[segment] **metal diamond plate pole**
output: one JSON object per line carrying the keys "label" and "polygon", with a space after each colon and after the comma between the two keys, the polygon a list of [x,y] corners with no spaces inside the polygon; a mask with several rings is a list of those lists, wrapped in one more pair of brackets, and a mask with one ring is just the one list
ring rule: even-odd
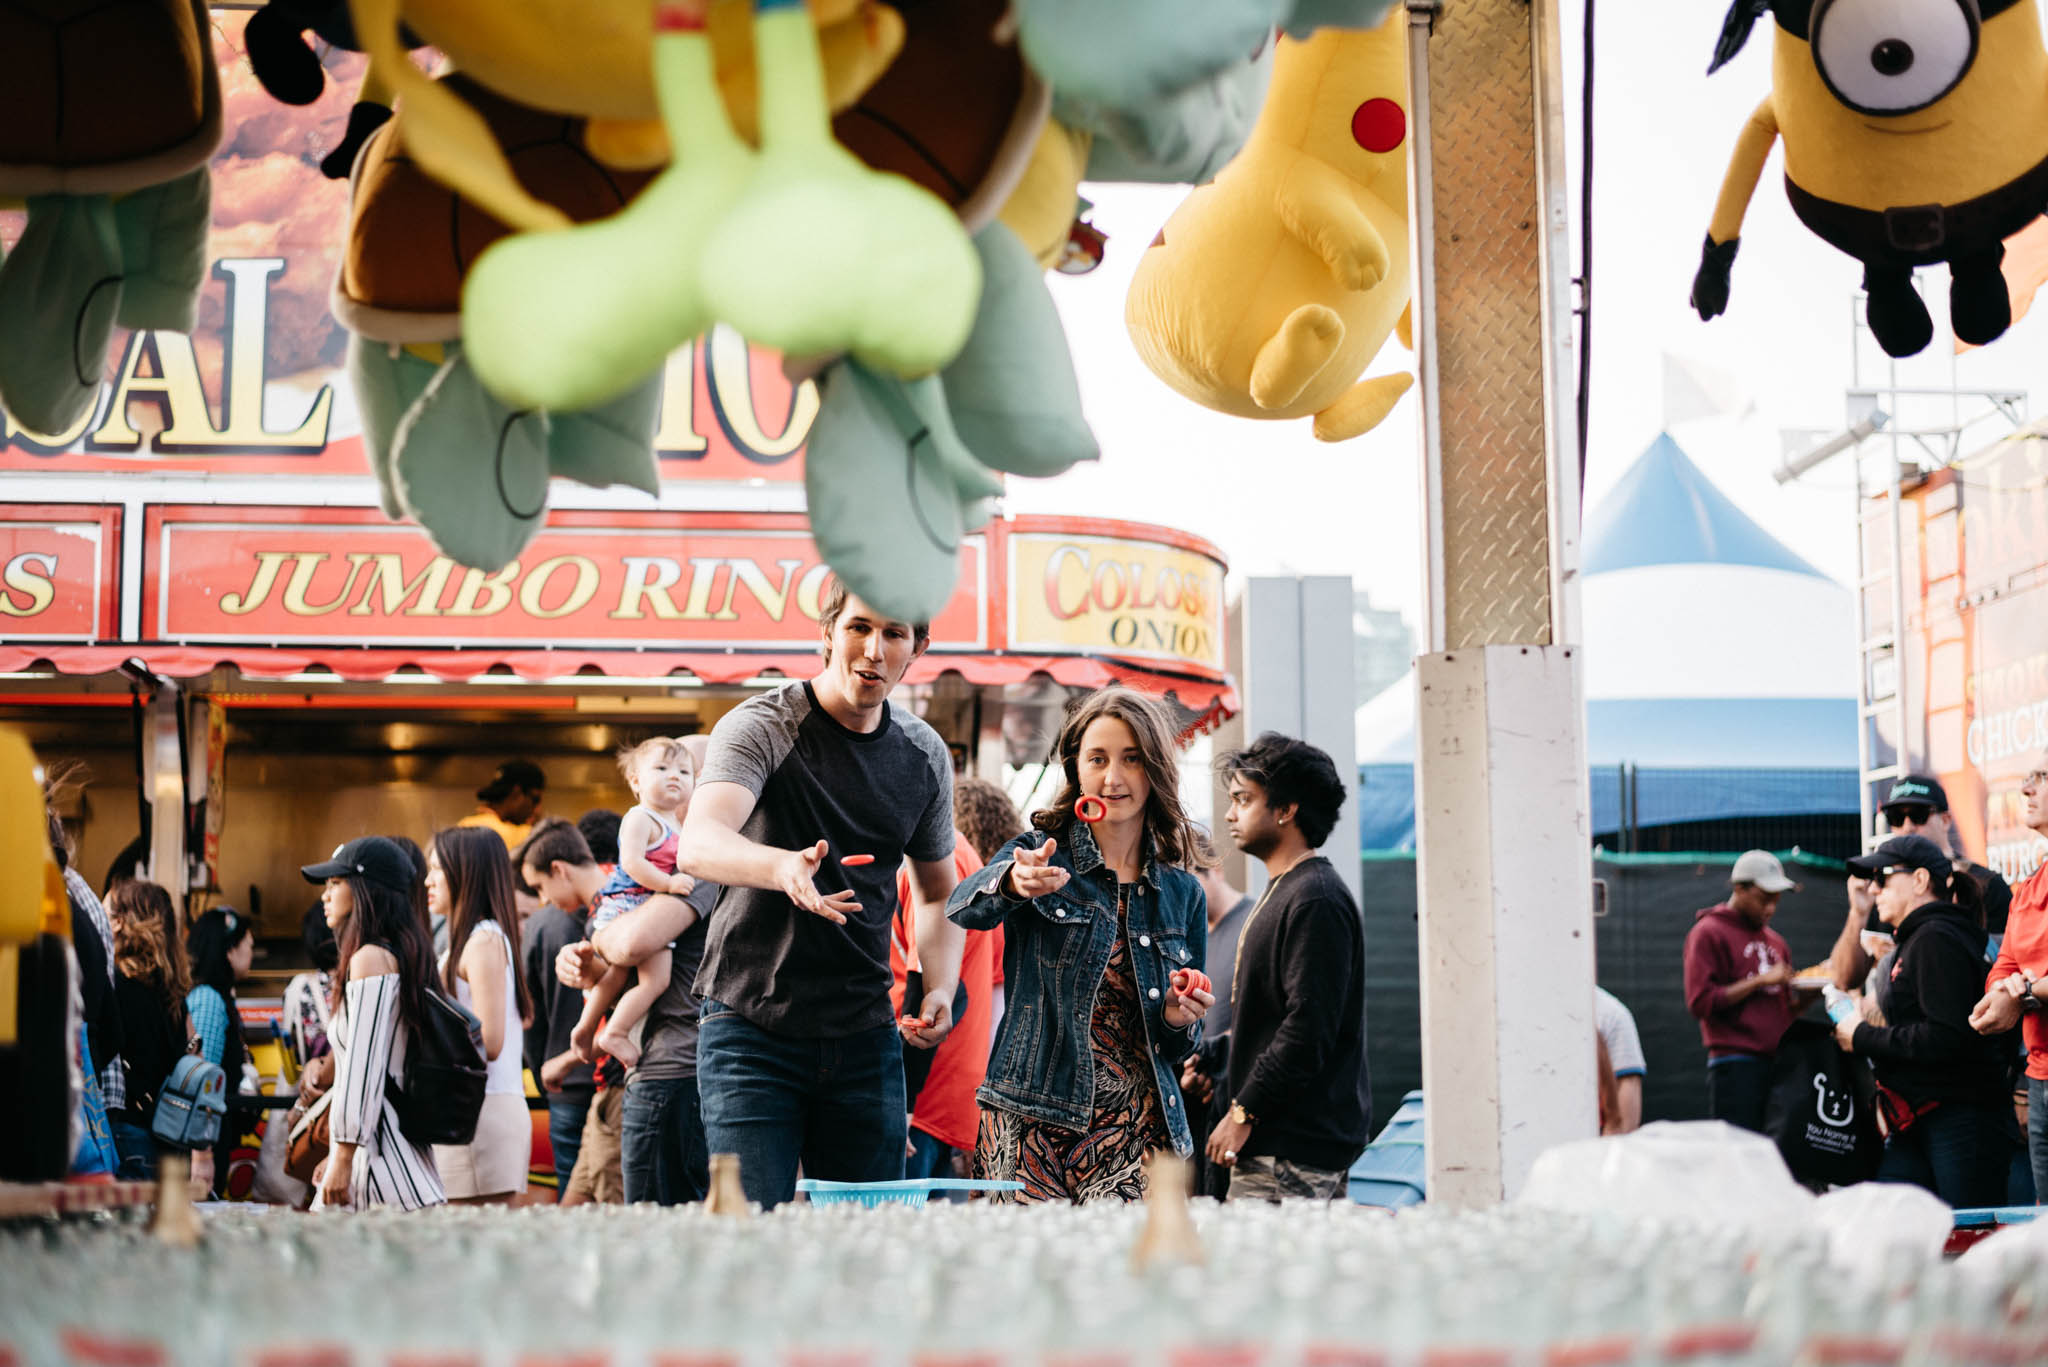
{"label": "metal diamond plate pole", "polygon": [[1597,1102],[1587,784],[1576,604],[1579,503],[1558,0],[1409,0],[1417,340],[1422,402],[1426,652],[1417,663],[1417,809],[1426,1137],[1431,1201],[1460,1207],[1491,1204],[1514,1192],[1543,1148],[1594,1133]]}

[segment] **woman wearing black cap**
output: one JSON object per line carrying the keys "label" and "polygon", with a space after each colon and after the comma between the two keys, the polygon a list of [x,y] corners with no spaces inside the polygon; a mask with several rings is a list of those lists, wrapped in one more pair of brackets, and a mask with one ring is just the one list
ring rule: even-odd
{"label": "woman wearing black cap", "polygon": [[1870,1058],[1877,1079],[1880,1111],[1889,1135],[1876,1180],[1917,1184],[1958,1208],[2003,1205],[2013,1146],[2007,1067],[2009,1041],[1981,1037],[1970,1027],[1970,1014],[1983,993],[1986,945],[1978,887],[1968,875],[1955,871],[1945,853],[1923,836],[1892,837],[1871,853],[1848,862],[1852,873],[1873,882],[1879,916],[1896,935],[1898,948],[1888,979],[1877,984],[1876,1004],[1887,1024],[1880,1027],[1853,1015],[1839,1023],[1836,1036],[1843,1049]]}
{"label": "woman wearing black cap", "polygon": [[315,1207],[393,1205],[410,1210],[447,1200],[430,1149],[405,1139],[385,1082],[402,1079],[410,1039],[423,1016],[434,969],[428,933],[412,901],[414,869],[409,857],[392,840],[372,835],[346,843],[328,860],[301,869],[308,881],[323,884],[322,901],[327,922],[336,934],[340,967],[335,980],[329,1041],[336,1060],[329,1104],[330,1155],[316,1176]]}

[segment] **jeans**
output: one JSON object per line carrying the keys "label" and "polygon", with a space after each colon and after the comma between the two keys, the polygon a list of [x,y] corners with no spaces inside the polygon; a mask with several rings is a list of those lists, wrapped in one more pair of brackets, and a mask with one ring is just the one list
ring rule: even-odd
{"label": "jeans", "polygon": [[572,1094],[559,1093],[548,1095],[548,1132],[557,1184],[557,1201],[569,1190],[569,1182],[581,1145],[583,1129],[593,1097],[587,1091]]}
{"label": "jeans", "polygon": [[1710,1061],[1707,1071],[1709,1117],[1758,1133],[1763,1131],[1767,1103],[1772,1081],[1773,1059],[1768,1056],[1736,1055]]}
{"label": "jeans", "polygon": [[2027,1144],[2035,1186],[2036,1201],[2048,1201],[2048,1081],[2028,1077],[2027,1082],[2028,1105]]}
{"label": "jeans", "polygon": [[913,1179],[954,1177],[953,1160],[956,1150],[926,1132],[913,1127],[908,1132],[909,1142],[913,1151],[906,1159],[904,1177]]}
{"label": "jeans", "polygon": [[1875,1181],[1911,1183],[1932,1192],[1953,1208],[1978,1208],[2001,1205],[2005,1198],[2011,1151],[2007,1133],[1992,1105],[1948,1102],[1919,1117],[1909,1128],[1888,1138]]}
{"label": "jeans", "polygon": [[110,1118],[110,1127],[119,1162],[116,1177],[123,1181],[140,1181],[153,1179],[156,1174],[159,1146],[148,1129],[118,1118]]}
{"label": "jeans", "polygon": [[628,1205],[646,1200],[669,1207],[701,1200],[709,1193],[708,1153],[696,1078],[635,1080],[627,1086],[620,1123],[620,1137],[624,1198]]}
{"label": "jeans", "polygon": [[907,1128],[901,1040],[893,1023],[840,1038],[789,1038],[765,1032],[720,1002],[702,1003],[698,1063],[704,1122],[710,1152],[738,1155],[742,1185],[749,1200],[769,1209],[793,1198],[799,1162],[808,1177],[819,1180],[865,1182],[902,1179]]}

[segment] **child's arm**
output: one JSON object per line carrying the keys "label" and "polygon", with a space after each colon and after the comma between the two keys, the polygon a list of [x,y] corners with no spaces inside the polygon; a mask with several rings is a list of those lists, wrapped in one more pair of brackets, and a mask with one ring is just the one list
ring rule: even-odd
{"label": "child's arm", "polygon": [[654,867],[646,858],[646,852],[658,830],[654,818],[637,805],[624,816],[619,833],[620,867],[641,887],[653,892],[668,892],[669,875]]}

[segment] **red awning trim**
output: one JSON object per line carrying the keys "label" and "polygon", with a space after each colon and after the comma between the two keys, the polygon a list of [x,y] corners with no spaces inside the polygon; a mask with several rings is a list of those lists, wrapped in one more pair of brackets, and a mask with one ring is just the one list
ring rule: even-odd
{"label": "red awning trim", "polygon": [[[679,673],[715,685],[739,684],[767,673],[806,678],[818,667],[814,653],[690,652],[591,650],[438,650],[253,647],[159,646],[46,646],[0,645],[0,672],[20,672],[43,665],[72,676],[110,673],[133,659],[165,678],[193,678],[230,666],[249,679],[275,681],[315,672],[332,674],[338,682],[378,684],[397,674],[419,672],[441,682],[486,684],[557,680],[573,676],[651,679]],[[1186,710],[1219,720],[1238,711],[1239,701],[1230,680],[1197,678],[1128,662],[1089,656],[1014,655],[999,653],[932,653],[913,663],[906,681],[924,684],[949,671],[980,685],[1016,683],[1041,672],[1070,687],[1096,688],[1120,681],[1153,693],[1172,693]]]}

